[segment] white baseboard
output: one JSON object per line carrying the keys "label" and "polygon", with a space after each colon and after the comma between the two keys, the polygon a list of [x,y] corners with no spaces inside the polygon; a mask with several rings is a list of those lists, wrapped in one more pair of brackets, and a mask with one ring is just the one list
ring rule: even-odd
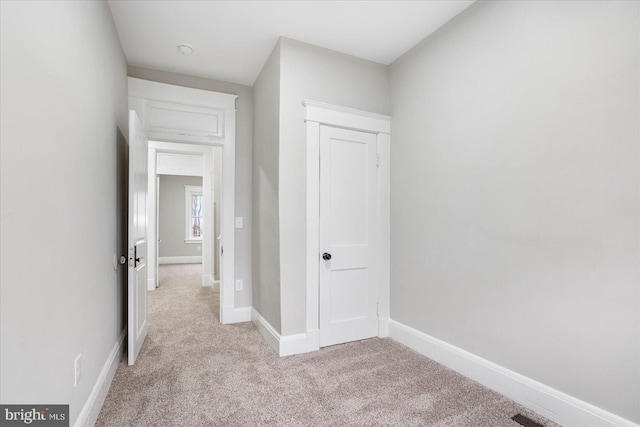
{"label": "white baseboard", "polygon": [[223,310],[223,315],[222,324],[228,324],[246,322],[251,321],[251,315],[252,307],[239,307],[241,308],[228,307]]}
{"label": "white baseboard", "polygon": [[196,263],[202,263],[202,256],[177,256],[173,257],[158,257],[158,264],[173,264]]}
{"label": "white baseboard", "polygon": [[316,330],[308,330],[306,334],[306,338],[307,346],[306,352],[310,352],[319,350],[320,348],[319,343],[320,345],[320,333],[319,329],[314,329]]}
{"label": "white baseboard", "polygon": [[305,353],[308,352],[307,345],[307,333],[298,333],[300,334],[295,334],[283,336],[280,336],[280,341],[279,356],[286,356]]}
{"label": "white baseboard", "polygon": [[265,319],[252,307],[251,317],[252,321],[269,346],[273,349],[279,354],[280,347],[279,346],[280,336],[278,332],[271,326],[269,322]]}
{"label": "white baseboard", "polygon": [[156,289],[156,281],[155,277],[148,277],[147,290],[152,291]]}
{"label": "white baseboard", "polygon": [[213,280],[212,285],[212,290],[215,292],[220,292],[220,281],[218,280]]}
{"label": "white baseboard", "polygon": [[391,319],[387,317],[385,318],[379,318],[378,323],[378,337],[383,338],[389,337],[389,324]]}
{"label": "white baseboard", "polygon": [[213,286],[214,283],[213,278],[211,275],[203,275],[202,278],[202,286],[205,287],[209,287]]}
{"label": "white baseboard", "polygon": [[93,388],[73,427],[86,427],[93,426],[97,419],[119,364],[120,357],[123,353],[124,346],[124,342],[126,335],[126,325],[113,347],[103,367]]}
{"label": "white baseboard", "polygon": [[509,398],[541,415],[566,427],[639,427],[639,425],[595,406],[547,386],[473,354],[396,321],[389,320],[389,337],[424,355]]}
{"label": "white baseboard", "polygon": [[304,353],[310,351],[306,333],[297,334],[282,336],[272,327],[272,325],[254,309],[251,310],[251,319],[254,324],[271,348],[273,348],[279,356],[285,356]]}

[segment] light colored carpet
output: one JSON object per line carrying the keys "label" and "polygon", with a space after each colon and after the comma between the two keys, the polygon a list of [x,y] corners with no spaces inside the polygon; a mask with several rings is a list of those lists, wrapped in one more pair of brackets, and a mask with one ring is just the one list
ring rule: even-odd
{"label": "light colored carpet", "polygon": [[424,426],[467,426],[520,427],[511,417],[520,412],[548,427],[558,426],[515,403],[389,339],[372,339],[330,347],[317,352],[281,358],[267,345],[251,323],[222,326],[218,321],[220,295],[200,286],[201,272],[199,265],[167,265],[160,268],[160,288],[149,294],[149,332],[136,365],[131,367],[121,362],[97,422],[97,426]]}

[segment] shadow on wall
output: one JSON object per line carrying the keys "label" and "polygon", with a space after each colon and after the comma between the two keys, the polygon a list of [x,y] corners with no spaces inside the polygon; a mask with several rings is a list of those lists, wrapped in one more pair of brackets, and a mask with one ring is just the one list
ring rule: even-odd
{"label": "shadow on wall", "polygon": [[[123,256],[127,257],[128,243],[127,237],[128,232],[128,142],[120,128],[117,129],[116,154],[116,166],[117,170],[116,177],[116,209],[115,213],[116,217],[116,243],[117,257]],[[117,275],[119,308],[123,325],[127,325],[127,263],[123,264],[119,264]]]}

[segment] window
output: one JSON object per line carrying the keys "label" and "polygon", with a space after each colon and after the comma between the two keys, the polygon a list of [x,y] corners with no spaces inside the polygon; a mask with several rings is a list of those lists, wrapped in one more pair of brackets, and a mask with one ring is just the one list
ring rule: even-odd
{"label": "window", "polygon": [[202,186],[197,186],[185,185],[185,243],[200,242],[202,241],[203,228],[203,207]]}

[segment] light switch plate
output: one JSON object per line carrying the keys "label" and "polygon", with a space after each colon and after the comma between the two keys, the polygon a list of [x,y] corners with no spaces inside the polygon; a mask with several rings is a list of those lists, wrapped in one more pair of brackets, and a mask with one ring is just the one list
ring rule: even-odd
{"label": "light switch plate", "polygon": [[236,217],[235,220],[235,227],[239,229],[242,229],[243,227],[243,217]]}

